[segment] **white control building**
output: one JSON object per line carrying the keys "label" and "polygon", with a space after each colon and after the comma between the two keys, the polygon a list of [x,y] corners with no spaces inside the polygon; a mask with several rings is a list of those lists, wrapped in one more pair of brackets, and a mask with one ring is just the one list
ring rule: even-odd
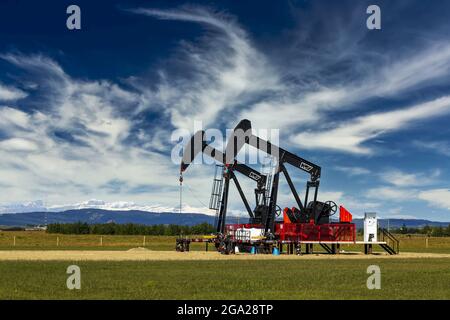
{"label": "white control building", "polygon": [[377,237],[378,231],[378,223],[376,213],[371,212],[373,213],[365,213],[364,224],[364,242],[376,242],[378,241]]}

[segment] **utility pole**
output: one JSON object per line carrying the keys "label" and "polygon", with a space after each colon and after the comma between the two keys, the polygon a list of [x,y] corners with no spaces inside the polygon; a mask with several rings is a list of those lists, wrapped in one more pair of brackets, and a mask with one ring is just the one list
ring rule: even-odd
{"label": "utility pole", "polygon": [[181,173],[179,179],[180,184],[180,188],[179,193],[180,191],[180,195],[179,199],[180,197],[179,212],[181,215],[182,211],[182,189],[183,177]]}

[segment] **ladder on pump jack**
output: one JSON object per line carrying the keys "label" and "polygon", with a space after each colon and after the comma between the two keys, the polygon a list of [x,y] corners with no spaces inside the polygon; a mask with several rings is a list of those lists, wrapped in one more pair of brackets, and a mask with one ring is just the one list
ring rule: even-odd
{"label": "ladder on pump jack", "polygon": [[260,170],[262,174],[266,175],[265,197],[266,197],[267,201],[270,201],[270,196],[272,184],[272,177],[275,171],[276,167],[276,161],[274,157],[267,155],[266,155],[261,165],[261,166]]}
{"label": "ladder on pump jack", "polygon": [[219,215],[222,199],[223,178],[223,170],[224,166],[221,164],[216,164],[215,169],[215,174],[214,176],[212,188],[210,200],[209,209],[214,210],[215,210],[215,217],[214,226],[217,226]]}

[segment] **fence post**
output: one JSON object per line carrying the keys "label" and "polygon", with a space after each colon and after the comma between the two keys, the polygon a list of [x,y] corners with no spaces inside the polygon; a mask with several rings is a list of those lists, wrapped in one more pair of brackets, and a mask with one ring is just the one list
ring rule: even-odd
{"label": "fence post", "polygon": [[429,246],[429,240],[427,236],[426,238],[426,248],[430,247]]}
{"label": "fence post", "polygon": [[103,246],[103,236],[101,236],[100,239],[100,246]]}
{"label": "fence post", "polygon": [[144,234],[143,241],[143,245],[145,248],[146,242],[146,237]]}
{"label": "fence post", "polygon": [[57,237],[56,242],[56,246],[59,247],[59,237]]}
{"label": "fence post", "polygon": [[13,241],[13,246],[16,246],[16,237],[14,234]]}

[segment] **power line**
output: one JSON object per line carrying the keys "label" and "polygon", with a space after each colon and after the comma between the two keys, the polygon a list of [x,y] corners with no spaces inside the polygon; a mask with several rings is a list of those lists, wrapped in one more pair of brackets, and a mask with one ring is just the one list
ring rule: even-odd
{"label": "power line", "polygon": [[189,191],[192,195],[200,204],[206,208],[208,208],[208,206],[201,201],[194,193],[190,186],[186,184],[187,187]]}

